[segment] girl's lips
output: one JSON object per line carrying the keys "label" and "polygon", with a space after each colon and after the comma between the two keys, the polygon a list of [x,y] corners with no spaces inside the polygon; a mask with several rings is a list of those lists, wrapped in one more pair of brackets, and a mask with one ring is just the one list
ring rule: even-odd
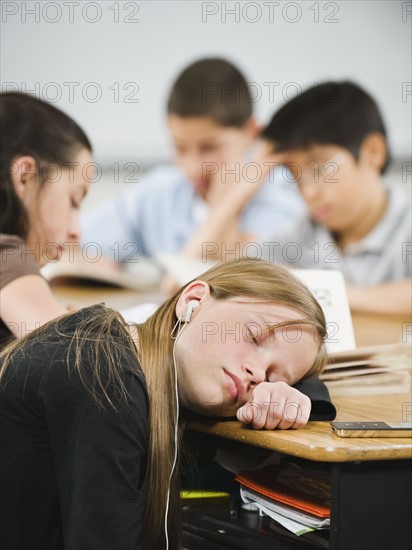
{"label": "girl's lips", "polygon": [[234,381],[225,370],[225,374],[227,379],[228,384],[227,385],[229,392],[233,400],[237,400],[236,399],[238,395],[238,391],[236,385]]}
{"label": "girl's lips", "polygon": [[224,370],[228,383],[227,387],[231,396],[234,400],[241,397],[244,392],[245,391],[242,383],[238,377],[231,373]]}

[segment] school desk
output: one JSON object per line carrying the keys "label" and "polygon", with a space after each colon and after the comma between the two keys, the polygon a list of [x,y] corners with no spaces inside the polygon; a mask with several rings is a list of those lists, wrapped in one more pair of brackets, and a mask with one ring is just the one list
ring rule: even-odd
{"label": "school desk", "polygon": [[[255,431],[237,421],[230,420],[224,421],[202,418],[191,419],[191,429],[203,435],[216,445],[223,440],[230,441],[241,450],[244,445],[264,448],[315,463],[330,463],[332,484],[330,550],[402,550],[410,547],[412,537],[410,519],[412,495],[412,448],[411,439],[343,439],[333,434],[329,422],[312,422],[302,429],[295,431]],[[331,398],[337,407],[337,420],[368,420],[399,421],[412,419],[412,398],[410,394],[398,394]],[[160,300],[157,294],[140,294],[133,291],[102,287],[60,286],[54,288],[56,294],[63,303],[71,303],[79,307],[99,302],[121,309],[143,302]],[[358,346],[399,342],[412,321],[398,316],[385,316],[355,315],[353,319]],[[274,540],[268,548],[283,548]],[[222,533],[222,548],[224,548],[224,533]]]}
{"label": "school desk", "polygon": [[[191,419],[191,428],[208,436],[208,444],[218,446],[218,438],[230,439],[237,444],[251,445],[299,458],[312,463],[329,463],[331,468],[332,489],[331,510],[330,550],[400,550],[410,548],[412,530],[410,521],[412,497],[412,439],[395,438],[340,438],[332,433],[329,422],[311,422],[300,430],[255,431],[237,421],[229,420],[225,421],[202,418]],[[412,419],[412,398],[410,394],[345,397],[332,397],[337,409],[337,420],[343,421],[356,420],[370,420],[399,421]]]}

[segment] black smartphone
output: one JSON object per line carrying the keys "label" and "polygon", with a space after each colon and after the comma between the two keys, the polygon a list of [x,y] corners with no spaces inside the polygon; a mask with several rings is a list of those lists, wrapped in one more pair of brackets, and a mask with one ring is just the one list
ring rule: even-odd
{"label": "black smartphone", "polygon": [[368,422],[364,421],[352,422],[340,422],[334,421],[329,424],[331,424],[333,432],[340,437],[387,437],[408,438],[412,438],[412,422]]}

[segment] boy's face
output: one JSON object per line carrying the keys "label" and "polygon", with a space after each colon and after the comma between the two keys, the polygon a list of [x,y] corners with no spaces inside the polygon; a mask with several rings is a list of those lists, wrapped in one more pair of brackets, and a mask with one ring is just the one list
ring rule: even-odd
{"label": "boy's face", "polygon": [[373,186],[378,174],[368,163],[362,160],[362,153],[357,161],[347,149],[334,145],[315,145],[309,149],[290,151],[284,154],[282,160],[289,168],[299,187],[300,192],[306,203],[313,219],[326,227],[331,231],[341,233],[357,224],[367,212]]}
{"label": "boy's face", "polygon": [[252,118],[243,128],[225,127],[220,125],[208,117],[190,117],[186,118],[171,114],[168,119],[171,133],[175,148],[175,161],[200,195],[204,196],[210,184],[211,163],[218,165],[219,170],[234,169],[236,162],[242,161],[248,148],[252,145],[256,134],[256,127]]}

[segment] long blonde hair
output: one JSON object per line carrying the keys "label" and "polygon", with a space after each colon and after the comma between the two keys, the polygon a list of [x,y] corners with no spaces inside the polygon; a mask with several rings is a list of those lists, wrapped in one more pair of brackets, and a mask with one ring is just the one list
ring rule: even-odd
{"label": "long blonde hair", "polygon": [[[85,323],[79,323],[75,332],[70,335],[68,354],[71,348],[75,350],[75,366],[84,384],[94,397],[98,395],[106,396],[110,406],[114,406],[107,393],[109,385],[114,387],[116,394],[127,399],[127,395],[119,369],[121,347],[126,340],[138,359],[144,374],[150,403],[148,432],[149,438],[142,525],[144,546],[151,549],[165,547],[164,522],[170,474],[173,462],[175,445],[180,446],[175,440],[174,428],[177,404],[174,388],[173,344],[170,333],[177,320],[175,311],[177,302],[184,287],[163,303],[147,321],[136,326],[139,343],[137,351],[128,326],[118,312],[96,305],[96,314]],[[234,297],[246,297],[265,302],[288,306],[300,312],[303,316],[298,322],[312,325],[319,339],[318,354],[306,377],[322,371],[326,357],[324,343],[326,324],[324,315],[319,305],[308,289],[285,269],[263,260],[241,259],[217,265],[198,278],[209,285],[211,296],[218,301]],[[178,467],[170,481],[170,508],[168,516],[168,532],[171,548],[179,548],[181,544],[181,530]],[[18,342],[11,345],[1,355],[3,365],[0,371],[0,380],[16,352],[26,343],[44,337],[47,331],[59,329],[63,335],[61,322],[68,317],[64,316],[56,321],[52,321]],[[87,342],[93,346],[86,351],[94,358],[94,380],[92,385],[82,376],[81,351]],[[103,379],[99,370],[98,357],[105,357],[109,372]],[[295,320],[284,324],[297,324]]]}
{"label": "long blonde hair", "polygon": [[[169,299],[143,324],[138,326],[139,340],[139,358],[144,372],[149,395],[157,397],[156,406],[151,407],[149,431],[149,457],[147,475],[148,487],[157,487],[162,496],[156,505],[156,509],[147,518],[146,528],[154,534],[162,531],[167,489],[169,485],[169,476],[173,458],[174,439],[173,424],[170,420],[175,417],[176,403],[174,391],[174,375],[172,358],[173,344],[170,334],[177,320],[175,312],[177,302],[183,289],[182,287]],[[322,309],[307,288],[284,268],[262,260],[244,259],[219,264],[197,278],[209,284],[211,296],[215,299],[223,300],[233,297],[249,297],[260,301],[271,302],[291,307],[302,313],[302,321],[313,326],[319,338],[319,346],[317,355],[313,365],[305,377],[321,372],[326,360],[324,341],[326,334],[326,323]],[[153,495],[147,494],[147,507],[153,504]],[[178,511],[179,505],[178,499],[171,509]],[[176,475],[171,483],[177,484]],[[175,488],[174,494],[178,497],[178,492]],[[169,525],[172,529],[174,519]],[[169,466],[161,468],[161,464]],[[169,517],[174,518],[172,512]]]}

